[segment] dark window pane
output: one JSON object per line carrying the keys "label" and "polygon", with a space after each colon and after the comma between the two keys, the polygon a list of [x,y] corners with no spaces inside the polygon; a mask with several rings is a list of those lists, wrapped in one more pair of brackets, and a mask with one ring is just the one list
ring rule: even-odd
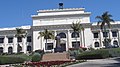
{"label": "dark window pane", "polygon": [[4,38],[0,38],[0,43],[4,43]]}
{"label": "dark window pane", "polygon": [[117,37],[117,32],[116,31],[112,31],[112,37]]}
{"label": "dark window pane", "polygon": [[76,42],[72,42],[72,47],[75,48],[79,48],[80,46],[80,42],[78,41]]}
{"label": "dark window pane", "polygon": [[60,33],[56,36],[60,36],[60,38],[66,38],[66,34],[62,32],[63,33]]}
{"label": "dark window pane", "polygon": [[103,37],[108,37],[108,32],[103,32]]}
{"label": "dark window pane", "polygon": [[71,36],[72,38],[76,38],[79,37],[79,33],[75,32],[73,32]]}
{"label": "dark window pane", "polygon": [[22,42],[22,38],[20,37],[18,37],[17,40],[17,42]]}
{"label": "dark window pane", "polygon": [[31,42],[31,36],[28,36],[27,38],[27,42]]}
{"label": "dark window pane", "polygon": [[9,37],[11,38],[8,38],[8,43],[13,43],[13,37]]}
{"label": "dark window pane", "polygon": [[99,43],[97,42],[95,42],[95,47],[99,47]]}
{"label": "dark window pane", "polygon": [[98,38],[98,33],[96,33],[98,32],[94,33],[94,38]]}
{"label": "dark window pane", "polygon": [[53,49],[53,43],[48,43],[46,44],[45,42],[46,50],[50,50]]}

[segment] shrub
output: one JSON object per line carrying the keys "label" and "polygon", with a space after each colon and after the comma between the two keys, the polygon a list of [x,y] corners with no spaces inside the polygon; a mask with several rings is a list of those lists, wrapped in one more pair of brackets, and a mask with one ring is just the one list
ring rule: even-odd
{"label": "shrub", "polygon": [[110,55],[108,50],[106,49],[103,49],[99,50],[87,51],[80,54],[76,57],[77,60],[84,59],[99,59],[108,58]]}
{"label": "shrub", "polygon": [[80,48],[69,48],[69,52],[68,50],[70,57],[75,58],[77,57],[75,56],[77,56],[83,52],[84,51]]}
{"label": "shrub", "polygon": [[42,57],[41,54],[37,53],[34,53],[32,57],[32,62],[36,62],[40,61]]}
{"label": "shrub", "polygon": [[13,57],[1,56],[0,59],[0,65],[5,64],[11,64],[22,63],[26,60],[25,59],[18,57]]}
{"label": "shrub", "polygon": [[110,48],[109,51],[110,57],[120,57],[120,48]]}

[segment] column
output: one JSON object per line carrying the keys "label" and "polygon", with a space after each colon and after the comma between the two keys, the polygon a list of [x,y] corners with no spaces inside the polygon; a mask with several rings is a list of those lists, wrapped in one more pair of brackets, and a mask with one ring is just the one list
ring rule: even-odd
{"label": "column", "polygon": [[67,35],[67,43],[68,47],[66,48],[72,48],[71,36],[70,30],[68,30]]}
{"label": "column", "polygon": [[23,42],[22,47],[22,52],[27,53],[27,46],[26,37],[24,38],[22,38],[22,44]]}
{"label": "column", "polygon": [[104,47],[103,42],[104,41],[103,38],[103,34],[101,30],[100,30],[99,34],[100,40],[100,44],[101,48]]}
{"label": "column", "polygon": [[17,53],[17,46],[18,46],[17,42],[17,38],[15,36],[13,39],[13,53]]}
{"label": "column", "polygon": [[120,30],[118,30],[118,43],[120,47]]}
{"label": "column", "polygon": [[7,42],[8,44],[8,39],[5,35],[4,40],[4,53],[7,53],[8,51]]}

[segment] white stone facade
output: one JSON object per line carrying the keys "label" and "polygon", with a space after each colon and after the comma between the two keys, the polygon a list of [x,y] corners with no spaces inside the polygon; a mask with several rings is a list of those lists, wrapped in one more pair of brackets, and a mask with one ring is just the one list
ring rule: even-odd
{"label": "white stone facade", "polygon": [[[47,43],[48,43],[45,47],[46,40],[42,37],[41,37],[38,39],[39,34],[37,33],[44,31],[44,29],[47,29],[55,32],[54,35],[57,36],[57,35],[61,36],[60,41],[60,46],[66,51],[70,48],[76,47],[75,45],[77,40],[78,47],[85,47],[87,48],[92,47],[98,49],[104,47],[103,45],[103,41],[104,39],[103,34],[100,29],[95,22],[94,24],[90,23],[90,12],[85,12],[84,10],[86,9],[82,8],[70,8],[68,9],[59,9],[43,10],[39,10],[37,15],[32,15],[33,23],[33,25],[31,26],[25,26],[10,28],[1,28],[0,31],[0,53],[8,53],[10,52],[17,53],[18,45],[19,44],[21,49],[20,53],[21,52],[27,53],[29,51],[42,50],[47,51],[54,52],[54,48],[56,47],[56,40],[48,39]],[[109,34],[107,35],[110,36],[111,42],[111,44],[118,44],[119,46],[120,40],[120,35],[119,26],[120,26],[119,22],[116,21],[115,23],[112,23],[112,28],[107,30]],[[77,39],[75,37],[72,29],[71,28],[71,24],[75,22],[76,24],[76,21],[80,21],[80,22],[84,28],[84,31],[81,31],[81,33],[79,33]],[[18,43],[17,40],[17,38],[15,36],[16,32],[16,28],[22,28],[26,30],[27,32],[27,36],[26,38],[22,38],[22,41]]]}

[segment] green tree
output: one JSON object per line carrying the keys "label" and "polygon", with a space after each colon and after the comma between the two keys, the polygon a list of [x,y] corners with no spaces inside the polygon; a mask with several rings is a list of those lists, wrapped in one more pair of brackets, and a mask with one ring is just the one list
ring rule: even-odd
{"label": "green tree", "polygon": [[[15,37],[18,38],[24,38],[28,35],[27,34],[26,30],[25,30],[21,28],[16,28],[16,32]],[[17,52],[19,52],[23,49],[20,47],[19,41],[17,41],[18,43],[18,47],[17,45],[18,49],[17,47]]]}
{"label": "green tree", "polygon": [[[114,22],[114,20],[110,18],[113,16],[107,12],[105,12],[100,16],[96,16],[96,19],[99,19],[98,24],[99,25],[100,25],[101,30],[105,32],[106,33],[107,33],[106,28],[106,24],[110,30],[111,26],[111,23],[109,22]],[[105,47],[108,47],[110,45],[107,45],[110,40],[111,39],[107,39],[106,35],[105,38],[104,43]]]}
{"label": "green tree", "polygon": [[[80,33],[81,36],[81,30],[85,31],[84,30],[84,29],[80,23],[80,21],[76,21],[76,23],[73,22],[71,26],[71,29],[72,27],[74,34],[75,32],[76,44],[77,46],[77,36],[78,38],[77,33]],[[81,38],[81,40],[82,40],[82,39]]]}
{"label": "green tree", "polygon": [[44,31],[42,32],[37,33],[39,34],[38,39],[41,37],[45,37],[44,38],[46,41],[45,45],[45,49],[47,49],[46,44],[47,46],[47,39],[54,39],[54,31],[49,31],[48,29],[44,29]]}

